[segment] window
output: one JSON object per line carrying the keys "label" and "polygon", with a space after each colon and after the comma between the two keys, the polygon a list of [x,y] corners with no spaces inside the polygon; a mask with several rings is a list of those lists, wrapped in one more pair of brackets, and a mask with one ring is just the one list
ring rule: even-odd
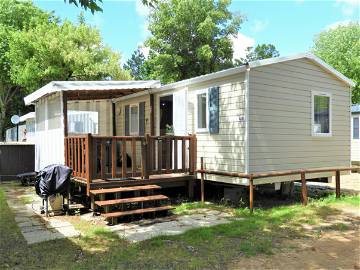
{"label": "window", "polygon": [[331,97],[328,93],[323,93],[313,92],[312,97],[312,136],[331,136]]}
{"label": "window", "polygon": [[359,139],[359,117],[354,117],[353,120],[353,139]]}
{"label": "window", "polygon": [[138,135],[139,131],[139,109],[138,105],[131,105],[130,108],[130,118],[129,116],[130,122],[130,134],[133,135]]}
{"label": "window", "polygon": [[204,132],[208,131],[208,99],[207,90],[202,90],[197,93],[196,109],[197,107],[196,114],[196,118],[197,116],[196,123],[197,131],[200,132]]}

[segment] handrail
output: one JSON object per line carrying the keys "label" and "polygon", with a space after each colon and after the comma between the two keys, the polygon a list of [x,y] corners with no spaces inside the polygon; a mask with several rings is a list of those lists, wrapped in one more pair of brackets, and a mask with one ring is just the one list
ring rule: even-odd
{"label": "handrail", "polygon": [[208,170],[204,169],[202,170],[200,169],[196,171],[199,173],[211,174],[215,175],[233,177],[245,178],[249,179],[252,178],[252,179],[272,177],[279,176],[283,176],[294,175],[304,173],[319,173],[323,172],[344,171],[360,171],[360,167],[356,166],[352,167],[335,167],[317,168],[305,169],[291,170],[270,172],[240,173],[232,173],[220,171]]}

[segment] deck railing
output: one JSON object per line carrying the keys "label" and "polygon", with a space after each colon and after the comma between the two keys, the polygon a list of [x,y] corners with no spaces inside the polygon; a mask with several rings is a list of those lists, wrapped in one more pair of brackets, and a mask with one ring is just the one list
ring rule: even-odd
{"label": "deck railing", "polygon": [[336,198],[340,198],[340,176],[342,171],[347,171],[356,172],[360,174],[360,166],[346,167],[313,168],[293,170],[281,171],[262,172],[256,173],[242,173],[244,172],[234,173],[221,171],[209,170],[205,169],[204,158],[200,156],[200,170],[196,170],[201,176],[200,181],[201,202],[205,202],[205,194],[204,183],[206,174],[210,175],[214,175],[227,177],[244,178],[248,179],[249,187],[249,207],[252,213],[253,209],[254,191],[255,185],[261,185],[261,183],[254,183],[254,180],[263,178],[274,177],[288,176],[295,175],[299,175],[301,180],[301,194],[303,205],[307,205],[308,199],[307,197],[306,174],[310,174],[328,172],[333,172],[335,176],[335,186]]}
{"label": "deck railing", "polygon": [[196,170],[196,135],[182,136],[152,136],[148,135],[144,136],[96,136],[88,134],[79,136],[69,136],[65,138],[65,164],[73,169],[73,176],[86,180],[88,189],[92,180],[98,178],[104,179],[115,178],[141,177],[147,179],[152,175],[178,173],[185,173],[194,174]]}

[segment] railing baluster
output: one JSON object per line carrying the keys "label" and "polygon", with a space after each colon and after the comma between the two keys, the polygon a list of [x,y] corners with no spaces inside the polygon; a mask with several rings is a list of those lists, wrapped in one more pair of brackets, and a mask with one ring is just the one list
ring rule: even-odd
{"label": "railing baluster", "polygon": [[122,139],[121,150],[122,169],[122,178],[126,178],[127,176],[127,163],[126,146],[126,139]]}
{"label": "railing baluster", "polygon": [[112,173],[112,178],[116,178],[116,143],[117,143],[115,138],[112,138],[111,156],[112,166],[111,165],[112,169],[111,171]]}
{"label": "railing baluster", "polygon": [[136,142],[135,138],[132,138],[131,143],[131,153],[132,169],[132,176],[134,177],[136,174]]}
{"label": "railing baluster", "polygon": [[173,158],[174,162],[173,167],[174,167],[174,171],[177,172],[178,168],[178,141],[175,137],[174,142],[174,160]]}
{"label": "railing baluster", "polygon": [[82,160],[83,164],[82,177],[84,177],[85,179],[86,173],[86,152],[87,154],[86,149],[86,140],[84,137],[82,140]]}
{"label": "railing baluster", "polygon": [[165,154],[166,162],[165,160],[166,164],[166,173],[169,173],[171,168],[171,157],[172,153],[171,148],[171,140],[168,138],[166,138],[165,141]]}
{"label": "railing baluster", "polygon": [[186,141],[183,137],[182,139],[182,172],[186,172],[186,166],[185,162],[186,156]]}
{"label": "railing baluster", "polygon": [[99,140],[101,141],[101,169],[100,167],[101,175],[101,179],[105,179],[106,165],[106,152],[105,154],[106,149],[105,140],[103,139]]}
{"label": "railing baluster", "polygon": [[163,151],[162,149],[163,143],[162,139],[158,139],[158,174],[161,174],[162,172],[163,163],[162,159],[163,155]]}
{"label": "railing baluster", "polygon": [[81,155],[80,150],[80,138],[77,138],[77,159],[78,167],[77,165],[78,169],[78,176],[81,176],[81,166],[80,153]]}

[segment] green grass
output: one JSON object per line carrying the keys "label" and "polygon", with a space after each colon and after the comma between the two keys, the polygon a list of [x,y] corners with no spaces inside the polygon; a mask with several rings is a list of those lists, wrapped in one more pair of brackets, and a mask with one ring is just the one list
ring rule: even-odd
{"label": "green grass", "polygon": [[[335,205],[360,206],[360,196],[347,196],[337,200],[332,196],[319,200],[310,200],[308,207],[303,207],[299,204],[288,206],[275,207],[268,209],[256,209],[252,215],[248,209],[231,209],[224,206],[212,204],[190,203],[183,204],[177,207],[175,212],[179,214],[185,214],[192,210],[200,209],[204,207],[232,212],[236,218],[229,223],[207,228],[201,228],[190,230],[183,234],[172,236],[161,236],[139,243],[130,243],[120,238],[106,227],[92,224],[77,217],[72,218],[75,225],[82,235],[77,238],[56,240],[28,246],[15,223],[14,216],[7,205],[4,194],[0,185],[0,269],[32,269],[36,268],[57,269],[216,269],[222,269],[233,260],[243,256],[254,256],[258,254],[272,254],[284,239],[290,239],[300,237],[308,237],[309,232],[305,233],[302,224],[317,224],[329,216],[340,213],[339,209],[331,206]],[[339,231],[350,229],[346,224],[336,223],[327,229]],[[317,237],[321,233],[317,230],[313,232],[313,237]]]}

